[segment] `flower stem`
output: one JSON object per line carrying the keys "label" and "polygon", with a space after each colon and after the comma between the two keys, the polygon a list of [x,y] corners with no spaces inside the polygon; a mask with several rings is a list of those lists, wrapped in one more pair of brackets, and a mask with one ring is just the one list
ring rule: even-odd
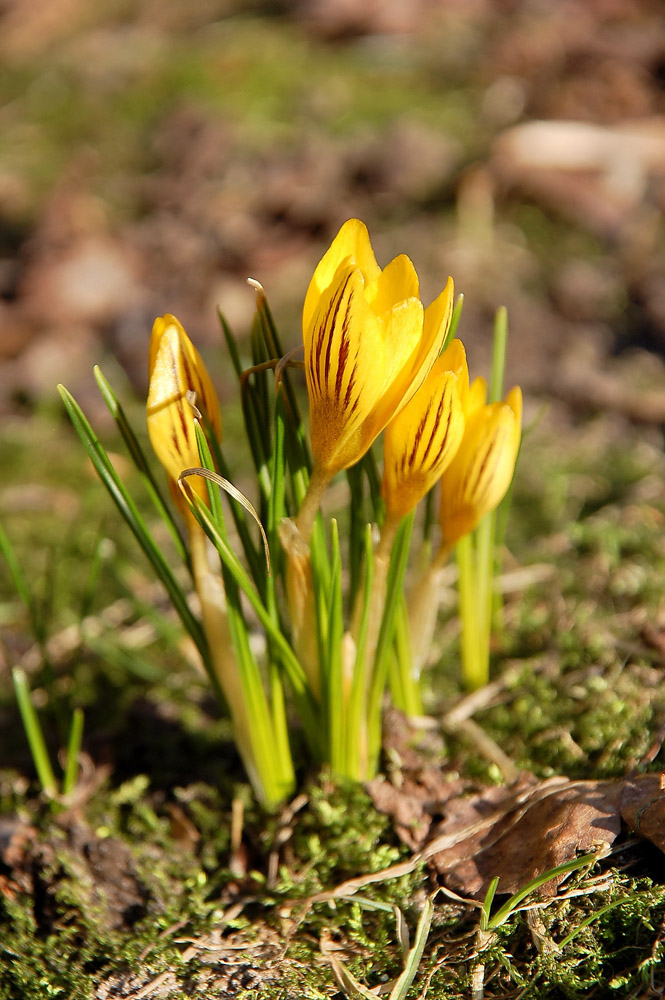
{"label": "flower stem", "polygon": [[[478,628],[481,647],[487,647],[488,651],[492,626],[494,603],[495,552],[496,512],[492,511],[481,521],[473,534],[475,538],[476,564],[476,593],[479,612],[479,621]],[[485,656],[488,660],[489,651]]]}
{"label": "flower stem", "polygon": [[471,689],[476,689],[485,685],[488,681],[489,669],[489,641],[484,625],[485,621],[484,608],[479,607],[479,602],[476,555],[471,534],[467,534],[457,542],[457,558],[459,570],[459,592],[461,631],[462,668],[466,686]]}
{"label": "flower stem", "polygon": [[302,537],[296,522],[286,517],[279,526],[279,538],[286,557],[285,576],[286,593],[290,620],[292,645],[305,672],[311,693],[318,700],[321,693],[321,683],[318,640],[316,626],[317,616],[311,563],[309,542]]}
{"label": "flower stem", "polygon": [[324,494],[330,480],[330,474],[315,465],[312,471],[308,486],[295,522],[302,538],[305,542],[309,541],[314,523]]}
{"label": "flower stem", "polygon": [[369,730],[371,693],[372,687],[375,682],[376,656],[386,601],[388,571],[390,566],[391,552],[400,520],[387,518],[383,525],[378,543],[371,557],[371,566],[366,567],[365,587],[359,589],[356,597],[351,632],[345,636],[345,662],[351,681],[344,694],[344,721],[345,733],[343,742],[345,754],[343,773],[356,780],[367,780],[373,776],[373,756],[370,750],[371,739]]}
{"label": "flower stem", "polygon": [[403,598],[398,608],[395,626],[395,652],[389,668],[390,688],[395,706],[409,716],[419,716],[423,714],[423,708],[420,687],[420,671],[413,655],[413,638],[410,630],[408,609],[406,602]]}
{"label": "flower stem", "polygon": [[192,564],[196,588],[200,600],[204,629],[209,645],[212,668],[229,708],[236,742],[246,770],[258,797],[270,808],[276,806],[291,790],[293,778],[289,772],[290,760],[283,760],[283,748],[274,744],[265,728],[270,726],[269,716],[262,692],[244,684],[234,646],[222,576],[213,571],[210,565],[205,534],[199,524],[188,520]]}
{"label": "flower stem", "polygon": [[366,640],[364,661],[368,666],[368,681],[376,651],[385,606],[387,578],[392,548],[399,523],[399,519],[387,517],[383,525],[373,558],[373,574],[370,598],[368,631]]}
{"label": "flower stem", "polygon": [[412,664],[410,671],[411,676],[419,676],[428,656],[433,640],[439,608],[439,595],[442,571],[450,555],[451,549],[449,545],[442,545],[434,559],[420,576],[410,592],[408,602],[409,627],[411,639]]}

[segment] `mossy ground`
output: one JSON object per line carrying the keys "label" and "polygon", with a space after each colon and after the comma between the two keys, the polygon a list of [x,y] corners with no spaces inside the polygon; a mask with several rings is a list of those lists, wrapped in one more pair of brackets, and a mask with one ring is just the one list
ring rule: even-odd
{"label": "mossy ground", "polygon": [[[53,814],[38,795],[10,687],[3,687],[2,708],[5,755],[1,810],[35,827],[27,851],[29,879],[4,886],[0,997],[110,996],[154,983],[152,996],[326,997],[339,989],[321,950],[331,946],[355,976],[371,988],[400,974],[401,962],[393,906],[399,907],[413,932],[428,884],[425,871],[371,885],[358,898],[298,907],[297,902],[360,874],[386,868],[408,854],[364,790],[300,770],[306,797],[286,824],[256,808],[206,686],[174,645],[175,630],[159,597],[144,642],[133,643],[133,627],[144,619],[150,581],[111,510],[102,515],[107,552],[93,598],[88,577],[98,534],[80,512],[104,506],[99,486],[83,477],[81,456],[66,424],[49,425],[49,446],[67,473],[56,486],[71,505],[65,532],[48,505],[35,511],[29,536],[14,539],[32,584],[57,595],[44,605],[49,637],[76,620],[78,607],[95,616],[132,590],[125,621],[53,660],[51,677],[37,667],[31,680],[53,748],[58,743],[55,705],[66,715],[75,704],[86,709],[85,746],[96,768],[84,801],[72,814]],[[625,427],[626,442],[617,443],[605,420],[553,436],[542,427],[526,438],[514,499],[506,580],[518,567],[547,566],[545,575],[506,597],[503,635],[498,639],[493,676],[507,676],[500,695],[475,717],[518,765],[541,776],[610,777],[641,769],[665,715],[661,652],[645,641],[645,626],[661,624],[665,565],[659,480],[664,463],[658,444]],[[662,981],[662,924],[665,908],[661,855],[633,841],[579,881],[580,894],[567,893],[541,910],[516,914],[500,929],[484,955],[486,996],[645,996]],[[476,910],[440,900],[412,996],[468,997],[475,952]],[[109,921],[109,888],[90,861],[91,845],[101,841],[127,845],[138,897],[114,923]],[[461,693],[452,619],[442,621],[442,663],[430,676],[428,710],[438,715]],[[449,737],[442,765],[489,783],[499,780],[497,769],[464,740]],[[4,580],[1,606],[6,635],[16,657],[25,654],[30,638],[24,612]],[[39,444],[26,435],[21,448],[25,467],[40,454]],[[241,839],[233,835],[232,801],[244,804]],[[84,852],[73,833],[83,824]],[[66,591],[56,581],[65,567]],[[562,435],[578,445],[568,453]],[[56,583],[44,584],[50,566]],[[585,478],[584,501],[576,481]]]}

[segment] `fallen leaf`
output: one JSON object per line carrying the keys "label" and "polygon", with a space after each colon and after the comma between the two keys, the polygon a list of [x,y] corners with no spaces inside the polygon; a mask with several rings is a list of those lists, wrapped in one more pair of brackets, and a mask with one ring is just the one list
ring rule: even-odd
{"label": "fallen leaf", "polygon": [[[368,785],[376,807],[391,816],[398,836],[427,862],[438,882],[462,897],[483,899],[493,878],[499,877],[499,893],[515,893],[530,881],[580,855],[611,845],[621,833],[622,823],[665,853],[665,776],[650,774],[623,779],[576,781],[558,775],[542,781],[526,772],[510,785],[489,787],[467,793],[459,776],[421,761],[419,765],[397,773],[391,782],[379,779]],[[552,879],[539,890],[544,898],[555,894],[565,875]],[[405,745],[406,731],[397,729],[395,743]],[[412,764],[407,741],[403,756]]]}
{"label": "fallen leaf", "polygon": [[649,840],[662,851],[665,852],[665,774],[647,774],[628,779],[623,784],[623,791],[621,801],[621,816],[630,828],[639,836]]}
{"label": "fallen leaf", "polygon": [[391,708],[386,714],[384,722],[384,750],[389,762],[390,782],[381,777],[369,782],[368,788],[377,809],[391,816],[399,837],[415,852],[423,845],[437,816],[442,814],[443,805],[462,794],[465,787],[464,782],[442,769],[440,762],[443,749],[439,733],[419,727],[399,710]]}
{"label": "fallen leaf", "polygon": [[[499,893],[514,893],[531,880],[581,854],[603,845],[610,845],[620,833],[621,821],[619,810],[623,783],[612,781],[573,781],[560,777],[554,777],[542,782],[521,780],[517,786],[502,788],[503,796],[480,794],[468,801],[460,838],[454,845],[432,855],[429,864],[443,884],[459,895],[482,899],[492,879],[499,876]],[[453,815],[437,826],[434,832],[434,839],[452,834],[460,822],[460,815]],[[541,891],[544,896],[555,894],[562,877],[548,882]],[[463,835],[469,819],[476,822],[475,832]]]}

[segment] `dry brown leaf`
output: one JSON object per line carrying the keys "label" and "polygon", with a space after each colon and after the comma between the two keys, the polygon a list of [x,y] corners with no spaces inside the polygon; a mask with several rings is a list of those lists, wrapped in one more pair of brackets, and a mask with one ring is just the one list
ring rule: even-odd
{"label": "dry brown leaf", "polygon": [[665,852],[665,774],[649,774],[627,779],[623,783],[623,789],[621,801],[621,816],[629,827],[639,836],[649,840],[662,851]]}
{"label": "dry brown leaf", "polygon": [[[467,806],[478,820],[486,820],[482,828],[475,833],[458,841],[455,845],[432,856],[430,864],[443,884],[461,895],[483,899],[492,878],[499,876],[499,893],[515,893],[526,883],[547,871],[599,846],[612,843],[619,834],[621,826],[619,811],[622,783],[613,781],[572,782],[565,778],[554,777],[536,784],[535,779],[502,789],[503,796],[480,794],[469,800]],[[450,816],[433,831],[435,836],[449,835],[459,821],[459,816]],[[554,894],[560,881],[552,879],[542,890],[544,895]]]}
{"label": "dry brown leaf", "polygon": [[[620,780],[574,781],[559,776],[540,781],[525,773],[512,785],[488,788],[464,798],[460,797],[460,778],[454,777],[446,784],[443,774],[434,799],[423,782],[405,775],[400,788],[376,781],[369,787],[376,806],[393,817],[397,833],[412,849],[421,851],[441,885],[464,897],[482,899],[492,879],[499,876],[499,893],[514,893],[531,880],[579,855],[613,843],[621,832],[622,820],[636,835],[649,840],[665,853],[665,789],[663,775],[646,775]],[[553,879],[541,889],[542,896],[554,895],[562,879]],[[435,822],[436,813],[443,814],[443,819]]]}

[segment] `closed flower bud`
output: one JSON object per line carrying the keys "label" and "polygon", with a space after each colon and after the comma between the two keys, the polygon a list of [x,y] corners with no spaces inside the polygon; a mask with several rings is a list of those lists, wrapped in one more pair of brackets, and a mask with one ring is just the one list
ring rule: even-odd
{"label": "closed flower bud", "polygon": [[460,340],[454,340],[436,362],[424,382],[407,404],[387,426],[384,441],[384,472],[382,489],[389,518],[400,518],[409,513],[436,482],[453,459],[460,445],[464,431],[464,409],[468,393],[468,372],[464,348]]}
{"label": "closed flower bud", "polygon": [[521,437],[522,395],[519,387],[513,388],[502,402],[485,404],[486,388],[483,380],[477,379],[470,388],[464,435],[458,451],[441,480],[440,520],[443,546],[449,547],[475,528],[483,517],[496,508],[503,498],[512,480]]}
{"label": "closed flower bud", "polygon": [[[207,422],[218,439],[221,435],[221,419],[218,400],[212,382],[200,356],[179,322],[174,316],[168,314],[154,321],[149,352],[149,387],[147,405],[147,422],[150,442],[173,484],[184,469],[201,466],[196,435],[196,410],[203,415],[204,428]],[[196,477],[191,486],[207,498],[207,490],[203,481]],[[172,493],[177,498],[178,490]],[[184,500],[180,505],[184,510]]]}

